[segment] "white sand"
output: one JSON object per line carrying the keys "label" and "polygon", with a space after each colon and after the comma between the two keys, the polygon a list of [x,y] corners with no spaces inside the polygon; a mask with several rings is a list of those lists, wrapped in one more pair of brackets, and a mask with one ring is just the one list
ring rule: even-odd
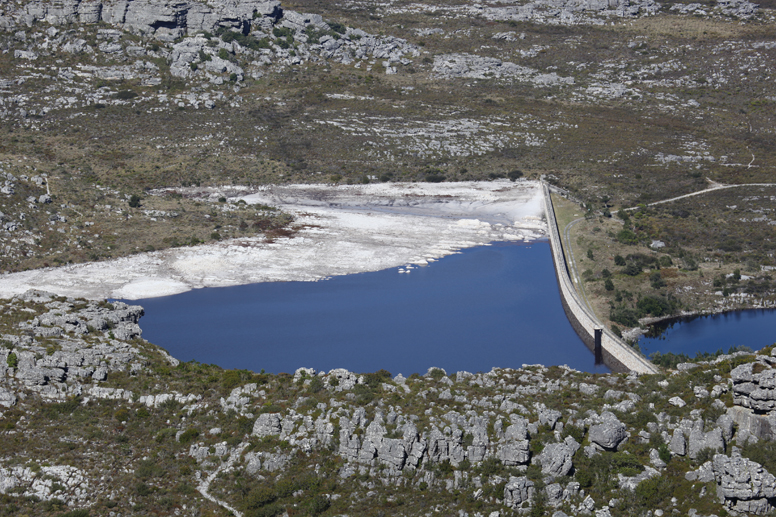
{"label": "white sand", "polygon": [[[109,261],[7,274],[0,277],[0,297],[10,297],[33,288],[65,295],[94,299],[111,298],[137,299],[175,294],[196,288],[226,286],[271,281],[313,281],[331,276],[378,270],[412,264],[422,265],[462,249],[498,241],[523,241],[543,237],[546,231],[541,192],[538,182],[515,182],[503,181],[426,184],[375,184],[352,186],[300,185],[266,187],[255,193],[247,193],[246,189],[234,189],[239,195],[231,198],[275,206],[296,216],[295,224],[316,225],[300,231],[292,238],[281,238],[271,243],[260,237],[241,238],[212,244],[146,253]],[[199,193],[215,200],[227,191],[220,189],[200,189]]]}

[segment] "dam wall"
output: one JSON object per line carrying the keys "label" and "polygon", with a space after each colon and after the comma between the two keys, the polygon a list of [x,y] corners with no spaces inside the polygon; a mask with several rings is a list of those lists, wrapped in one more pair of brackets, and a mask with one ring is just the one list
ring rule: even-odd
{"label": "dam wall", "polygon": [[598,355],[596,348],[596,329],[601,329],[600,338],[600,360],[614,372],[625,372],[632,371],[648,374],[659,373],[657,367],[615,335],[599,321],[593,312],[586,306],[573,284],[572,277],[566,260],[548,185],[543,181],[542,185],[552,254],[563,307],[572,326],[589,349]]}

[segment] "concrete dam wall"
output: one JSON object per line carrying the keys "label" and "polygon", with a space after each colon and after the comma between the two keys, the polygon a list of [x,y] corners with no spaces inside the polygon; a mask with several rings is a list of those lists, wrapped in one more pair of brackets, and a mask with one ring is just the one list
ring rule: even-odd
{"label": "concrete dam wall", "polygon": [[551,247],[555,270],[564,309],[573,327],[583,341],[596,355],[596,359],[601,361],[615,372],[623,372],[632,371],[651,374],[659,372],[658,368],[615,335],[599,321],[595,315],[583,302],[573,283],[566,260],[548,184],[542,184]]}

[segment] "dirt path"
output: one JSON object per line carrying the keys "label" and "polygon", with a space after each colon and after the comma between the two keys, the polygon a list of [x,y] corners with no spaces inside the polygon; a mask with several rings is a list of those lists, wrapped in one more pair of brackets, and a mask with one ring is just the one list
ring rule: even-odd
{"label": "dirt path", "polygon": [[[671,202],[682,199],[704,194],[720,190],[743,187],[753,187],[757,186],[768,187],[776,187],[776,183],[761,183],[739,184],[722,184],[714,182],[706,178],[713,185],[706,189],[695,192],[674,197],[646,204],[646,206],[653,206]],[[623,209],[625,211],[631,211],[636,210],[640,207],[631,207]],[[613,214],[615,214],[619,211],[614,211]]]}

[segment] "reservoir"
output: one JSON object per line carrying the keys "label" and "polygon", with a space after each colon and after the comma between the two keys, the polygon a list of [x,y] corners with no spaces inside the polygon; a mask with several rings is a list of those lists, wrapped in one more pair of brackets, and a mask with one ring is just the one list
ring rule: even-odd
{"label": "reservoir", "polygon": [[713,353],[721,349],[726,353],[732,346],[749,346],[753,351],[776,343],[776,310],[756,309],[679,319],[655,325],[652,334],[662,333],[656,337],[642,337],[638,342],[643,353],[648,356],[654,352],[679,354],[683,353],[692,358],[699,352]]}
{"label": "reservoir", "polygon": [[317,282],[272,282],[231,287],[200,289],[172,296],[131,301],[145,307],[146,315],[140,320],[144,338],[164,348],[177,359],[273,373],[292,372],[302,366],[326,371],[339,367],[358,372],[372,372],[383,368],[395,374],[425,373],[429,367],[442,367],[449,373],[460,371],[489,371],[492,367],[519,368],[524,364],[567,365],[578,370],[600,373],[609,371],[604,365],[595,365],[593,356],[574,331],[563,312],[548,241],[525,244],[500,243],[468,249],[402,274],[404,267],[337,277]]}

